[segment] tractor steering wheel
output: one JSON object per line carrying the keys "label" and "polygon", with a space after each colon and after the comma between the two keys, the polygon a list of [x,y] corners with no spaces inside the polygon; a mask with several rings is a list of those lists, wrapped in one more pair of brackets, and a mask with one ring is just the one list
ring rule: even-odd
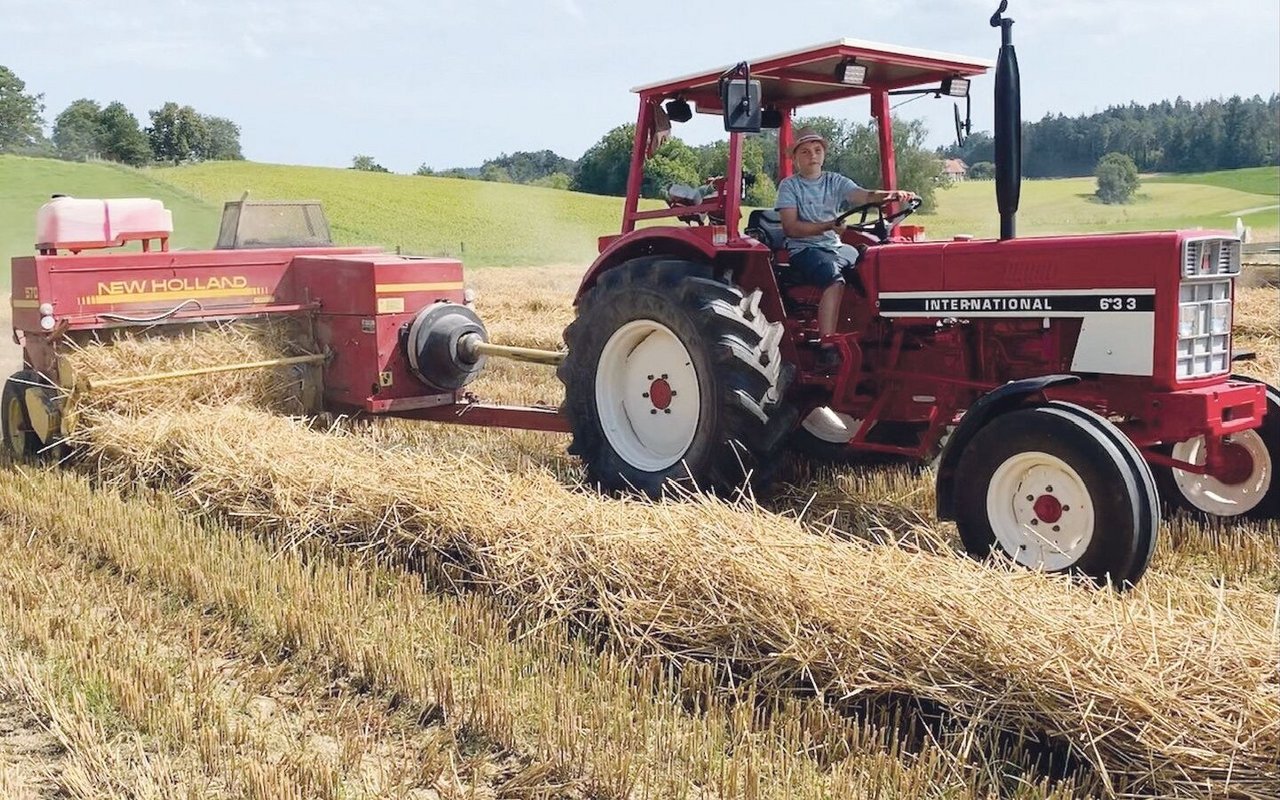
{"label": "tractor steering wheel", "polygon": [[[916,211],[922,204],[922,199],[918,197],[909,201],[894,214],[884,215],[884,207],[893,201],[888,200],[878,203],[870,203],[855,207],[834,218],[837,223],[844,223],[846,219],[856,214],[861,214],[859,222],[847,226],[847,228],[872,236],[880,242],[887,241],[893,229],[904,219]],[[876,219],[869,221],[867,217],[872,210],[876,210]]]}

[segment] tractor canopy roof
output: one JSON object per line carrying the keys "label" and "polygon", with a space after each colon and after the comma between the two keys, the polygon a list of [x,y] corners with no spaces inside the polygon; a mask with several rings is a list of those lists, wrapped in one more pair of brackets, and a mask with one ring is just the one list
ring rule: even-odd
{"label": "tractor canopy roof", "polygon": [[[995,65],[991,60],[850,39],[843,39],[749,61],[751,78],[761,81],[762,105],[786,109],[866,94],[876,89],[890,90],[914,87],[951,78],[984,74]],[[717,113],[721,112],[718,88],[719,78],[734,65],[726,65],[719,68],[637,87],[632,90],[647,99],[656,100],[678,96],[695,104],[700,112]],[[837,76],[838,69],[845,64],[865,66],[865,78],[857,85],[844,82]]]}

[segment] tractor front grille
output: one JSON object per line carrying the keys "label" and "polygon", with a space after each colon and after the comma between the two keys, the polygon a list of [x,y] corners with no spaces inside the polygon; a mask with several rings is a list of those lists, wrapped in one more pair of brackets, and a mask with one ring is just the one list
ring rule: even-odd
{"label": "tractor front grille", "polygon": [[1241,271],[1241,243],[1238,239],[1219,237],[1206,237],[1184,240],[1178,315],[1177,365],[1176,376],[1178,380],[1194,379],[1228,373],[1231,365],[1231,330],[1233,318],[1233,280]]}
{"label": "tractor front grille", "polygon": [[1232,289],[1231,279],[1185,281],[1181,283],[1178,326],[1177,379],[1190,379],[1225,373],[1229,370],[1231,349]]}

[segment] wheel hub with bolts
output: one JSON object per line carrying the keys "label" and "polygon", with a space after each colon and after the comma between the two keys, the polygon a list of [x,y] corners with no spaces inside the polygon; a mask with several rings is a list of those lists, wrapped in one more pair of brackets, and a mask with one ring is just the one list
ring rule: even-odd
{"label": "wheel hub with bolts", "polygon": [[1001,464],[991,479],[987,502],[995,534],[1003,549],[1022,565],[1051,571],[1063,569],[1075,563],[1088,548],[1093,535],[1094,515],[1087,488],[1078,473],[1066,462],[1054,455],[1035,451],[1017,454]]}
{"label": "wheel hub with bolts", "polygon": [[653,380],[648,391],[644,393],[643,397],[649,399],[653,406],[651,413],[661,411],[670,415],[672,399],[677,395],[669,383],[667,374],[663,374],[659,377],[648,376]]}
{"label": "wheel hub with bolts", "polygon": [[[1261,502],[1274,479],[1272,463],[1264,441],[1257,431],[1250,430],[1234,435],[1229,442],[1223,443],[1224,469],[1215,475],[1193,473],[1175,468],[1171,470],[1174,483],[1183,496],[1196,508],[1214,515],[1228,517],[1247,513]],[[1198,436],[1174,445],[1171,455],[1175,459],[1199,465],[1205,464],[1207,447],[1203,436]]]}
{"label": "wheel hub with bolts", "polygon": [[1238,444],[1233,440],[1224,441],[1223,452],[1224,468],[1218,478],[1226,485],[1239,485],[1248,481],[1254,469],[1254,460],[1248,449]]}
{"label": "wheel hub with bolts", "polygon": [[1044,494],[1035,500],[1033,509],[1039,520],[1051,524],[1059,522],[1065,510],[1069,510],[1054,496],[1050,494]]}

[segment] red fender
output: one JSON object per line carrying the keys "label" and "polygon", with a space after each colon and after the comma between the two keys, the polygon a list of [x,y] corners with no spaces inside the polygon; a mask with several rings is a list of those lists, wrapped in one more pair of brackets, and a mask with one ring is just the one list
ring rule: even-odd
{"label": "red fender", "polygon": [[632,259],[646,256],[667,254],[673,257],[700,261],[713,262],[725,251],[713,245],[710,239],[710,228],[696,229],[671,226],[662,226],[639,229],[616,238],[601,253],[586,272],[575,296],[575,305],[584,293],[592,287],[603,273],[619,264]]}

